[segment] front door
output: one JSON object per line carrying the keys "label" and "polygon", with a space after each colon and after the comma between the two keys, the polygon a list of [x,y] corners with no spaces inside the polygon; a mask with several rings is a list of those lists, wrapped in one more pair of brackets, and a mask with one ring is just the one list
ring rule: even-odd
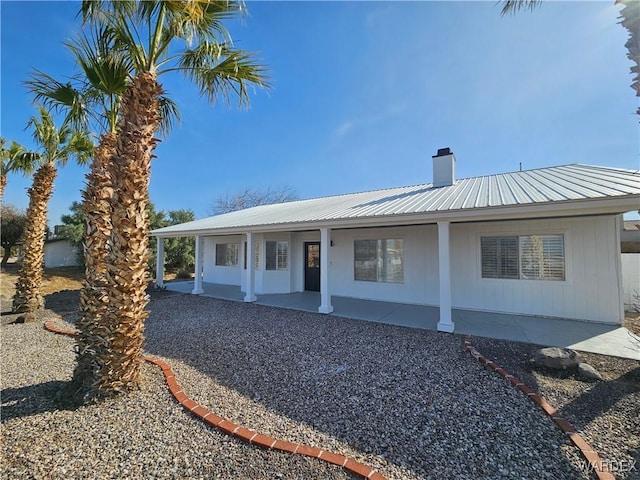
{"label": "front door", "polygon": [[305,253],[305,290],[310,291],[320,291],[320,242],[306,242],[304,251]]}

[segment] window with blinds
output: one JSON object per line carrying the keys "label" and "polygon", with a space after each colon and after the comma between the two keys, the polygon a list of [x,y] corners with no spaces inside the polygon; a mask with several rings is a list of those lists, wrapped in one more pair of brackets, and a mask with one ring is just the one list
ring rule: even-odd
{"label": "window with blinds", "polygon": [[518,237],[485,237],[481,238],[482,270],[482,278],[519,278],[518,261]]}
{"label": "window with blinds", "polygon": [[565,272],[564,235],[537,235],[515,236],[481,237],[481,250],[482,278],[530,279],[539,280],[565,280]]}
{"label": "window with blinds", "polygon": [[238,266],[238,258],[239,244],[233,243],[229,243],[227,244],[216,244],[216,266]]}
{"label": "window with blinds", "polygon": [[379,282],[390,283],[404,283],[404,271],[403,258],[404,254],[403,243],[403,239],[378,239],[376,240],[356,240],[354,243],[354,280],[363,281]]}
{"label": "window with blinds", "polygon": [[565,265],[564,240],[563,235],[530,235],[530,236],[520,236],[521,277],[527,279],[540,279],[561,280],[565,280]]}
{"label": "window with blinds", "polygon": [[288,241],[266,241],[266,270],[288,270]]}

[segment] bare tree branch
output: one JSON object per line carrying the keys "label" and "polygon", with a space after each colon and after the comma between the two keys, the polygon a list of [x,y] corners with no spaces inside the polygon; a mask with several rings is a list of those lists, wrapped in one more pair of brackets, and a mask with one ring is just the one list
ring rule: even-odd
{"label": "bare tree branch", "polygon": [[245,209],[257,206],[282,203],[298,200],[299,198],[295,191],[290,186],[284,186],[279,188],[267,187],[266,189],[248,188],[233,194],[228,193],[218,198],[212,206],[211,211],[212,215],[217,215]]}

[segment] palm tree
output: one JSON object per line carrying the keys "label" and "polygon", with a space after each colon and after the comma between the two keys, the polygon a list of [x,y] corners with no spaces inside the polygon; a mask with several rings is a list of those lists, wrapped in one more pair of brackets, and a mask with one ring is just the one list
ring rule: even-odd
{"label": "palm tree", "polygon": [[131,68],[125,57],[113,47],[113,37],[103,29],[96,29],[87,34],[83,32],[76,40],[67,44],[82,72],[72,78],[77,85],[60,82],[45,73],[37,71],[27,83],[28,89],[41,101],[51,108],[64,111],[74,124],[85,126],[92,122],[101,132],[86,179],[86,187],[82,192],[82,210],[85,220],[85,229],[83,237],[83,249],[85,269],[85,277],[80,295],[80,316],[77,322],[78,333],[75,337],[77,362],[72,381],[66,386],[64,398],[73,404],[83,403],[85,392],[91,390],[94,373],[100,371],[99,365],[108,365],[109,335],[110,328],[105,327],[108,302],[108,286],[106,264],[110,247],[111,221],[111,199],[113,191],[108,165],[115,154],[116,133],[121,97],[126,87]]}
{"label": "palm tree", "polygon": [[[251,54],[234,48],[222,21],[239,13],[244,5],[225,1],[128,1],[115,2],[84,1],[81,10],[85,21],[105,28],[115,36],[115,48],[125,53],[134,68],[121,101],[120,120],[116,135],[115,152],[111,157],[107,170],[111,181],[112,195],[109,200],[111,211],[111,233],[106,241],[109,246],[106,265],[106,312],[101,326],[107,330],[100,341],[108,338],[110,354],[107,361],[95,359],[91,378],[82,382],[86,389],[84,401],[132,389],[138,386],[143,342],[144,322],[147,316],[147,237],[149,229],[147,211],[151,159],[158,140],[155,136],[163,118],[161,101],[163,90],[158,77],[170,72],[181,72],[198,86],[202,94],[212,103],[219,97],[227,101],[236,94],[241,105],[248,105],[248,85],[267,86],[263,67],[256,64]],[[88,345],[89,353],[98,350],[100,345]],[[175,46],[180,40],[184,44],[182,50]]]}
{"label": "palm tree", "polygon": [[7,175],[13,172],[17,172],[25,174],[32,174],[34,166],[34,157],[32,153],[25,150],[21,145],[16,142],[12,142],[9,148],[5,148],[6,139],[0,137],[0,153],[1,157],[0,170],[0,203],[3,197],[5,188],[7,183]]}
{"label": "palm tree", "polygon": [[[114,35],[104,28],[97,28],[88,32],[84,32],[75,40],[66,44],[74,55],[81,72],[72,78],[75,84],[63,83],[38,70],[26,84],[39,101],[51,108],[65,113],[77,127],[94,124],[102,133],[95,151],[83,196],[82,210],[86,221],[84,236],[85,279],[80,297],[80,317],[76,325],[79,330],[76,340],[77,363],[73,379],[67,386],[64,399],[74,404],[83,403],[87,392],[95,389],[97,375],[107,370],[110,363],[111,338],[106,311],[108,304],[108,282],[106,264],[110,247],[112,200],[113,187],[108,167],[114,155],[121,100],[132,72],[132,67],[125,54],[114,46]],[[163,134],[167,134],[175,121],[179,121],[179,113],[176,106],[169,98],[162,96],[160,100],[162,119],[160,129]]]}
{"label": "palm tree", "polygon": [[57,172],[57,165],[63,165],[73,156],[82,164],[92,154],[93,146],[86,132],[74,130],[66,120],[61,127],[57,128],[51,115],[44,107],[39,106],[40,117],[31,117],[27,127],[33,127],[33,139],[41,148],[37,154],[39,167],[34,175],[32,186],[28,192],[30,198],[24,237],[24,259],[18,274],[18,280],[16,284],[16,292],[13,299],[13,311],[17,313],[38,310],[44,308],[44,299],[40,291],[42,280],[48,202],[53,191],[53,185]]}

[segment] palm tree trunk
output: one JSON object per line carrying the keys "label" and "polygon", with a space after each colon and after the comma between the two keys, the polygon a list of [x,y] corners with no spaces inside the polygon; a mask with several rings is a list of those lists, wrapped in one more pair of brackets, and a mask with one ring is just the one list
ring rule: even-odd
{"label": "palm tree trunk", "polygon": [[1,174],[0,175],[0,202],[2,201],[4,193],[7,183],[7,176],[3,173]]}
{"label": "palm tree trunk", "polygon": [[144,338],[144,323],[149,313],[145,309],[148,302],[147,288],[149,281],[147,267],[148,256],[147,249],[149,226],[147,207],[152,153],[158,140],[153,137],[161,120],[159,97],[163,92],[154,74],[146,72],[137,75],[131,82],[123,96],[121,109],[122,119],[116,144],[116,153],[110,166],[110,173],[113,187],[111,248],[107,260],[108,291],[109,299],[106,324],[110,331],[108,341],[110,353],[107,363],[100,366],[96,381],[96,395],[101,397],[136,388],[139,384],[140,368]]}
{"label": "palm tree trunk", "polygon": [[27,218],[24,231],[24,241],[23,245],[24,255],[23,262],[18,274],[18,280],[16,284],[16,290],[13,300],[13,312],[18,313],[34,311],[44,308],[44,299],[41,293],[41,288],[44,263],[44,248],[47,219],[47,206],[53,191],[53,184],[58,171],[52,162],[48,162],[39,168],[35,174],[32,187],[27,191],[30,199],[27,211]]}
{"label": "palm tree trunk", "polygon": [[84,403],[95,396],[97,373],[109,363],[110,331],[106,316],[109,298],[108,294],[107,261],[110,249],[111,221],[111,201],[113,194],[113,189],[109,169],[109,165],[115,155],[116,133],[111,132],[102,136],[99,146],[95,149],[90,171],[86,176],[88,185],[83,193],[83,204],[82,209],[86,220],[84,240],[85,278],[80,296],[80,317],[76,324],[78,331],[76,338],[77,363],[72,380],[67,387],[67,400],[76,405]]}

